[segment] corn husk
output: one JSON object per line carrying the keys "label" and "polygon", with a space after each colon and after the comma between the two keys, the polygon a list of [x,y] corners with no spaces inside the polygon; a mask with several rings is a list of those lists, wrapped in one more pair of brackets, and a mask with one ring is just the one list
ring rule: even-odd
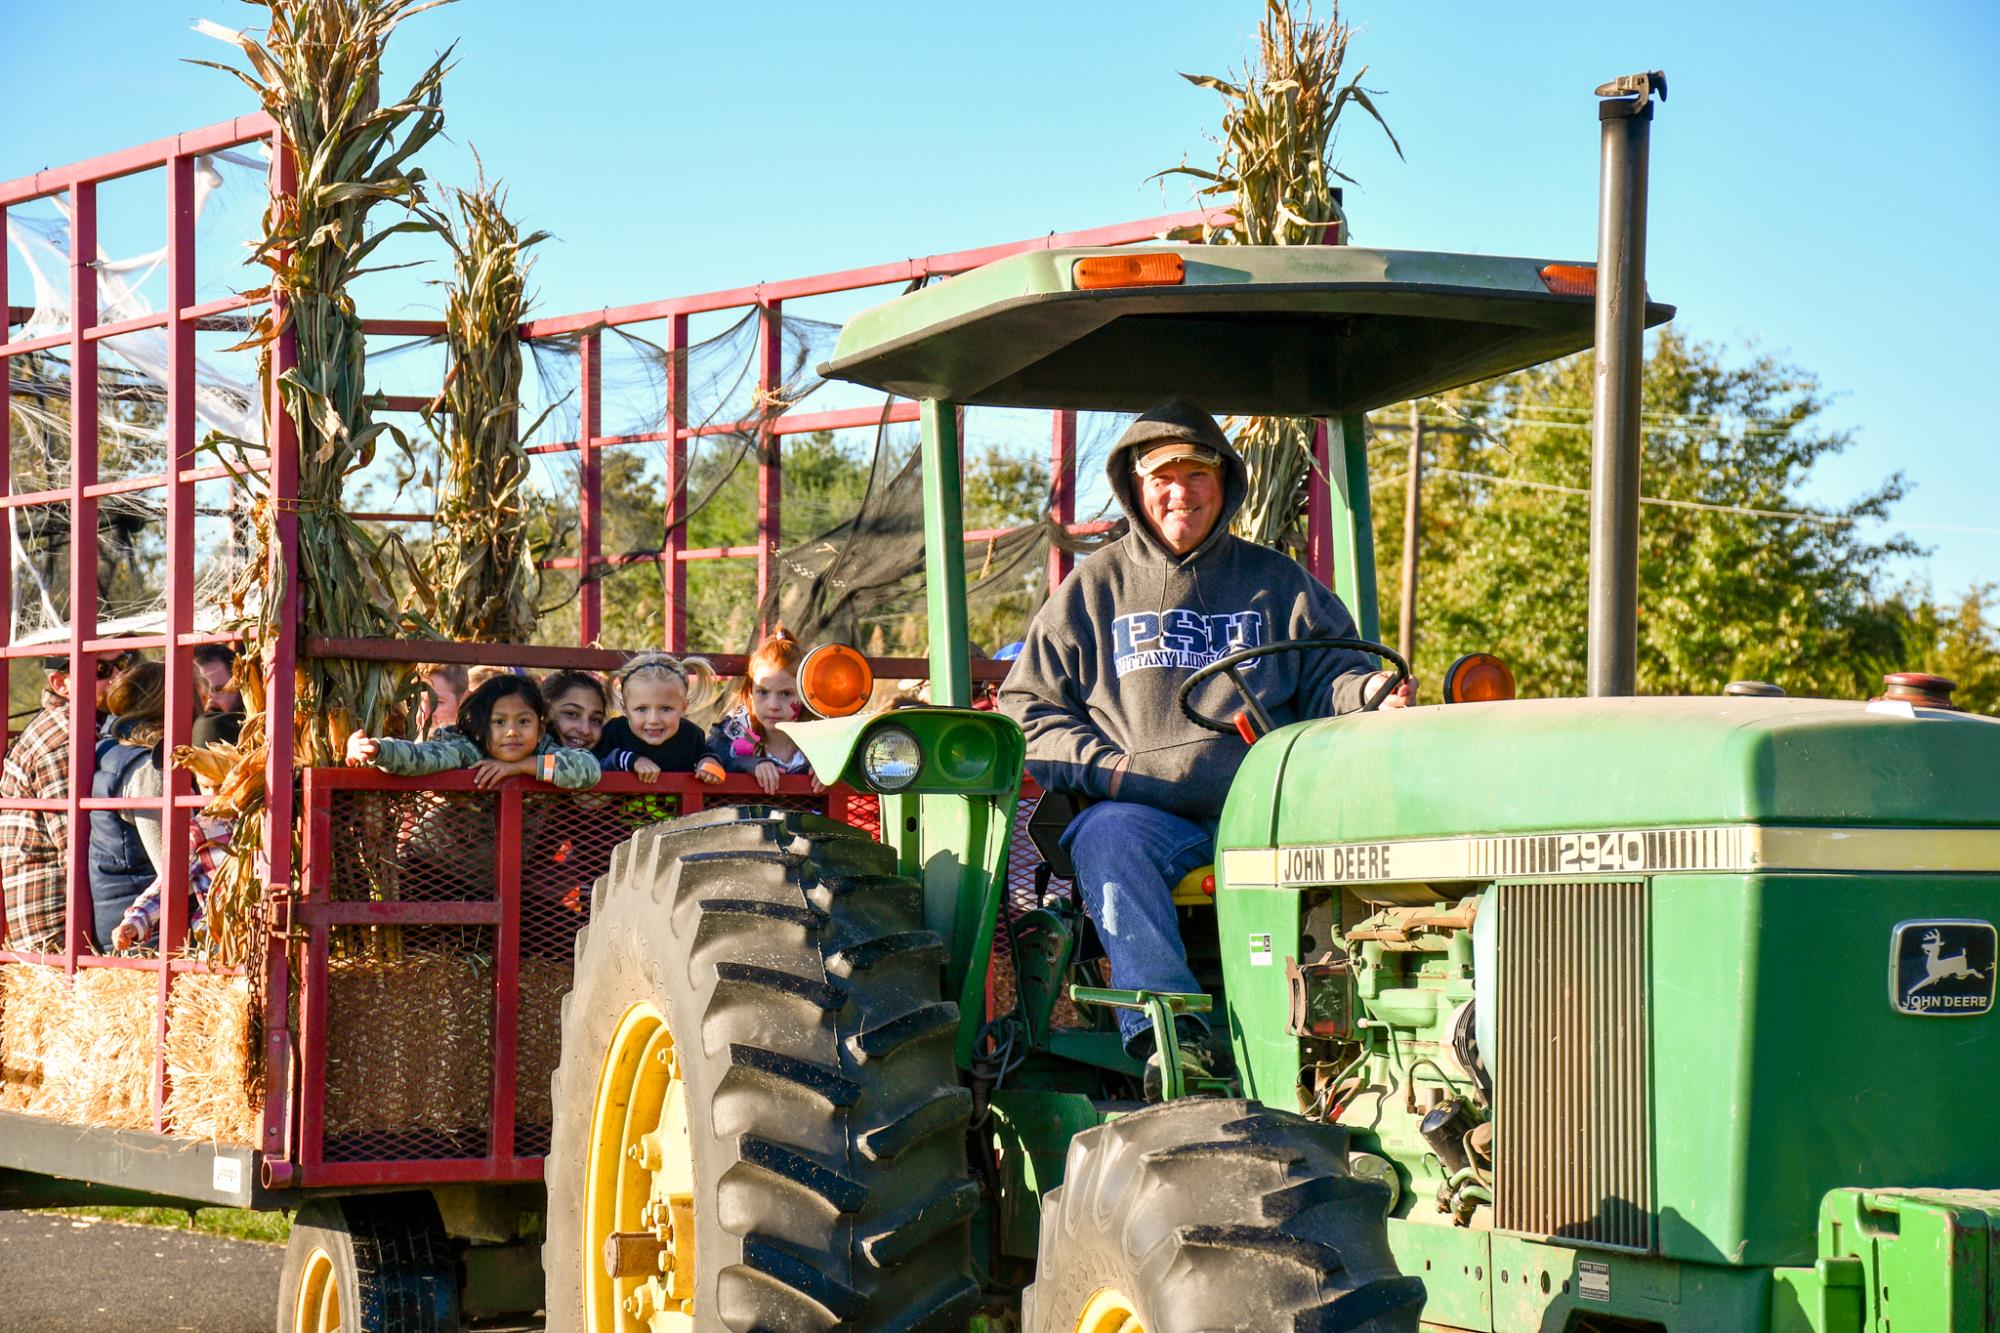
{"label": "corn husk", "polygon": [[[1255,56],[1236,79],[1183,74],[1191,83],[1215,91],[1225,102],[1216,166],[1212,171],[1183,164],[1160,174],[1196,179],[1196,198],[1231,200],[1232,210],[1191,231],[1209,244],[1327,244],[1346,226],[1335,181],[1354,181],[1332,164],[1340,115],[1350,105],[1358,106],[1380,126],[1401,157],[1400,147],[1372,99],[1379,94],[1360,85],[1368,67],[1341,81],[1353,29],[1340,21],[1337,0],[1324,24],[1314,19],[1310,4],[1295,5],[1293,0],[1267,0]],[[1310,422],[1282,419],[1244,419],[1230,423],[1249,472],[1249,492],[1234,525],[1244,538],[1303,554],[1305,496],[1312,462]]]}
{"label": "corn husk", "polygon": [[[342,503],[346,477],[369,466],[381,446],[409,449],[401,433],[373,417],[381,399],[366,389],[363,327],[348,290],[382,242],[397,234],[430,232],[433,224],[422,211],[425,176],[411,159],[444,125],[440,91],[451,53],[433,59],[399,100],[383,102],[380,78],[389,39],[401,21],[446,0],[255,0],[269,22],[260,38],[207,21],[196,26],[237,48],[246,67],[208,63],[245,83],[280,127],[296,173],[296,190],[273,196],[253,258],[269,270],[271,304],[258,315],[243,346],[262,348],[265,402],[275,393],[296,432],[299,455],[296,568],[273,561],[275,509],[266,493],[252,507],[257,554],[232,595],[248,656],[263,669],[245,671],[247,724],[209,813],[238,819],[232,861],[249,876],[264,796],[266,690],[285,584],[296,583],[304,636],[435,638],[427,621],[397,609],[397,571],[410,559],[393,536],[374,536],[351,519]],[[354,729],[381,734],[413,686],[406,664],[308,658],[299,665],[292,737],[298,767],[338,764]],[[210,908],[209,947],[225,960],[249,959],[259,943],[253,886],[245,882]],[[278,376],[273,355],[285,333],[291,333],[296,363]],[[380,225],[372,217],[379,206],[400,207],[400,217]],[[262,473],[245,468],[246,485],[262,485]]]}
{"label": "corn husk", "polygon": [[538,577],[529,540],[529,515],[524,492],[531,471],[520,422],[522,355],[519,329],[528,308],[526,251],[548,237],[544,231],[524,236],[508,213],[505,192],[482,174],[476,190],[452,190],[457,218],[433,214],[433,222],[455,255],[445,308],[445,340],[449,356],[446,383],[425,418],[440,446],[442,477],[434,537],[423,571],[412,576],[414,598],[444,634],[459,641],[528,642],[535,630]]}

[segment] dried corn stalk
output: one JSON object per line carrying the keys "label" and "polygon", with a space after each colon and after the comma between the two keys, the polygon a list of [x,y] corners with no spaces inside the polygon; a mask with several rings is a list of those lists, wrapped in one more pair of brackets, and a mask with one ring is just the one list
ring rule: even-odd
{"label": "dried corn stalk", "polygon": [[[372,418],[380,398],[366,392],[362,325],[348,290],[379,246],[393,235],[433,230],[421,209],[423,174],[410,159],[442,129],[441,87],[450,52],[433,61],[398,102],[382,104],[381,73],[388,40],[400,21],[448,0],[252,0],[269,19],[262,41],[205,20],[197,27],[238,47],[249,70],[203,61],[244,81],[280,128],[296,182],[294,191],[274,193],[253,258],[270,271],[267,305],[243,346],[261,347],[267,404],[279,339],[293,334],[296,364],[278,377],[277,393],[298,437],[298,562],[271,579],[274,509],[267,492],[254,501],[258,553],[231,595],[247,651],[264,669],[245,672],[247,719],[235,753],[191,762],[227,766],[211,812],[238,819],[228,864],[218,874],[209,898],[207,951],[224,961],[246,961],[257,947],[264,770],[270,726],[263,700],[285,581],[297,580],[302,635],[338,637],[435,637],[429,625],[395,611],[394,572],[403,555],[393,539],[377,539],[351,520],[342,504],[345,478],[369,465],[382,441],[404,445],[399,433]],[[297,766],[338,764],[351,730],[381,730],[411,681],[407,665],[303,658],[297,672],[293,738]],[[402,205],[403,217],[373,226],[369,215],[381,204]],[[246,484],[262,485],[260,471],[244,469]]]}
{"label": "dried corn stalk", "polygon": [[489,185],[482,174],[476,189],[451,191],[458,219],[434,213],[431,220],[455,253],[445,310],[445,340],[450,359],[444,388],[426,416],[442,455],[442,482],[433,540],[423,577],[413,577],[418,604],[448,638],[478,642],[527,642],[535,629],[537,576],[530,547],[524,493],[530,470],[519,419],[522,355],[519,328],[528,306],[526,250],[548,237],[545,231],[522,237],[498,184]]}
{"label": "dried corn stalk", "polygon": [[[1217,244],[1297,245],[1330,243],[1345,224],[1334,181],[1353,181],[1332,164],[1339,117],[1350,102],[1377,121],[1401,157],[1400,147],[1361,81],[1367,66],[1342,83],[1342,71],[1353,29],[1340,21],[1337,0],[1324,24],[1314,20],[1310,4],[1295,7],[1291,0],[1267,0],[1255,57],[1236,82],[1208,75],[1182,75],[1192,83],[1218,92],[1226,104],[1215,170],[1182,165],[1161,173],[1198,179],[1197,198],[1224,197],[1233,201],[1231,216],[1196,229],[1200,239]],[[1255,418],[1238,422],[1237,441],[1249,471],[1249,494],[1235,521],[1238,532],[1247,539],[1303,554],[1306,486],[1311,466],[1311,423],[1295,419]]]}

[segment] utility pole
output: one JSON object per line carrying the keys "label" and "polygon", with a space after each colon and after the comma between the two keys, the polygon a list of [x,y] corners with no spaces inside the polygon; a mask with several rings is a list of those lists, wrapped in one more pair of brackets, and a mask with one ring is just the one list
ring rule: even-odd
{"label": "utility pole", "polygon": [[1418,551],[1420,534],[1422,453],[1424,440],[1424,428],[1418,400],[1409,403],[1409,442],[1404,519],[1404,540],[1401,565],[1401,589],[1398,650],[1407,664],[1415,661],[1418,566]]}
{"label": "utility pole", "polygon": [[1370,421],[1371,430],[1379,434],[1408,430],[1411,437],[1407,465],[1398,645],[1399,651],[1406,661],[1414,663],[1417,615],[1418,556],[1421,512],[1422,450],[1425,439],[1433,435],[1473,437],[1481,434],[1476,428],[1462,425],[1425,425],[1418,401],[1411,400],[1407,423]]}

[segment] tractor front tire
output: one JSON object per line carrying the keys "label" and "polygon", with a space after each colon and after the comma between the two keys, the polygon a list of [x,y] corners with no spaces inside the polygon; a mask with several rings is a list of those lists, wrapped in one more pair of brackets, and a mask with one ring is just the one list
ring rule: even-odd
{"label": "tractor front tire", "polygon": [[[959,1011],[940,997],[943,943],[923,926],[921,886],[894,875],[894,853],[852,827],[814,815],[755,807],[708,811],[642,831],[620,848],[593,893],[591,922],[578,936],[574,990],[564,999],[561,1061],[553,1078],[554,1136],[547,1162],[547,1327],[591,1333],[646,1329],[657,1314],[688,1316],[698,1330],[947,1330],[961,1327],[977,1306],[968,1232],[979,1194],[965,1167],[970,1095],[958,1082],[953,1053]],[[605,1242],[639,1255],[615,1278]]]}
{"label": "tractor front tire", "polygon": [[1386,1188],[1349,1174],[1347,1131],[1243,1100],[1181,1099],[1125,1116],[1075,1136],[1068,1151],[1063,1183],[1043,1200],[1039,1272],[1023,1303],[1025,1333],[1209,1333],[1214,1330],[1353,1330],[1368,1333],[1415,1333],[1425,1296],[1421,1279],[1399,1277],[1385,1238]]}
{"label": "tractor front tire", "polygon": [[461,1327],[458,1279],[454,1248],[443,1229],[434,1200],[426,1193],[319,1198],[303,1204],[294,1219],[282,1272],[277,1333],[456,1333]]}

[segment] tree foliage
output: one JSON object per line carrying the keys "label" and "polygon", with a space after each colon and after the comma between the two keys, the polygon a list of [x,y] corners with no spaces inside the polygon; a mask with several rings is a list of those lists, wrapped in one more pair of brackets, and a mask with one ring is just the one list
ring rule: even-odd
{"label": "tree foliage", "polygon": [[[1642,405],[1645,427],[1640,541],[1639,688],[1647,694],[1713,693],[1734,678],[1767,680],[1797,694],[1861,698],[1878,691],[1882,672],[1916,665],[1911,636],[1928,637],[1930,659],[1976,666],[1980,643],[1993,644],[1978,595],[1954,613],[1882,589],[1891,558],[1919,552],[1906,537],[1870,538],[1866,521],[1884,518],[1905,487],[1899,474],[1843,506],[1821,508],[1803,498],[1814,467],[1851,442],[1821,420],[1827,402],[1815,377],[1766,354],[1738,363],[1669,329],[1656,337],[1646,361]],[[1497,652],[1513,665],[1522,695],[1580,695],[1586,683],[1591,356],[1584,354],[1424,403],[1426,419],[1469,432],[1430,435],[1423,492],[1418,670],[1430,695],[1453,657],[1475,648]],[[1406,436],[1375,449],[1375,526],[1386,636],[1395,639]]]}

